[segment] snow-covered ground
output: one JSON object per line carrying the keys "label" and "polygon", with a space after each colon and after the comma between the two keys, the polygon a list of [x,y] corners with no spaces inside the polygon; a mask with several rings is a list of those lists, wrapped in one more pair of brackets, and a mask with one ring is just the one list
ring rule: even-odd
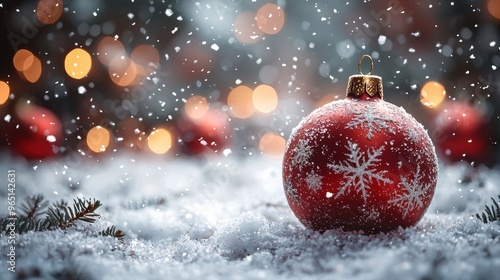
{"label": "snow-covered ground", "polygon": [[[284,194],[281,176],[281,161],[262,157],[240,159],[233,155],[204,159],[151,158],[129,154],[99,161],[75,161],[70,159],[32,164],[2,153],[0,160],[0,216],[7,214],[7,169],[16,169],[16,195],[18,206],[27,195],[42,193],[51,201],[81,197],[99,199],[105,205],[96,211],[102,216],[94,225],[81,224],[66,231],[34,232],[16,236],[16,271],[22,271],[20,279],[497,279],[500,274],[500,223],[483,224],[472,215],[483,210],[485,204],[491,204],[490,197],[500,195],[500,173],[498,169],[479,168],[471,183],[461,182],[469,171],[467,165],[441,166],[436,194],[428,212],[416,227],[385,234],[368,236],[352,232],[330,231],[322,234],[305,229],[297,220],[288,206]],[[8,239],[3,235],[0,239],[1,249],[0,279],[16,279],[16,275],[7,270]],[[94,234],[112,223],[127,234],[123,245],[113,237],[101,237]]]}

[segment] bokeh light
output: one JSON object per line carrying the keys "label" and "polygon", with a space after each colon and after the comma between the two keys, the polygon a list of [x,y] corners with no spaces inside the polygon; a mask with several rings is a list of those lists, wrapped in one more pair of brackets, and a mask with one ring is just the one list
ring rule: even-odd
{"label": "bokeh light", "polygon": [[10,88],[8,84],[3,81],[0,81],[0,105],[2,105],[6,103],[10,95]]}
{"label": "bokeh light", "polygon": [[261,138],[259,142],[259,147],[261,152],[265,155],[273,157],[281,157],[284,155],[286,144],[286,140],[280,135],[273,132],[266,132]]}
{"label": "bokeh light", "polygon": [[89,72],[92,66],[92,60],[90,54],[86,51],[80,48],[75,48],[67,54],[65,60],[65,64],[64,62],[66,72],[69,76],[75,79],[81,79],[85,77]]}
{"label": "bokeh light", "polygon": [[278,102],[278,96],[275,89],[271,86],[267,85],[260,85],[254,89],[252,96],[252,100],[256,110],[263,113],[267,113],[271,112],[276,109]]}
{"label": "bokeh light", "polygon": [[137,67],[136,63],[126,56],[117,56],[113,58],[109,65],[109,75],[112,81],[116,84],[123,87],[131,85],[136,80],[137,76]]}
{"label": "bokeh light", "polygon": [[43,24],[47,25],[55,23],[59,19],[63,12],[63,4],[62,0],[39,0],[36,11],[36,15],[39,22]]}
{"label": "bokeh light", "polygon": [[109,36],[104,36],[99,42],[97,48],[98,54],[98,58],[101,63],[105,65],[109,65],[112,60],[116,57],[118,57],[126,55],[125,49],[122,43],[118,40],[114,38]]}
{"label": "bokeh light", "polygon": [[41,62],[33,53],[28,50],[24,49],[19,49],[16,53],[13,58],[13,62],[14,66],[19,73],[21,77],[34,84],[40,78],[42,71],[42,66]]}
{"label": "bokeh light", "polygon": [[34,83],[38,81],[42,73],[42,64],[40,60],[35,56],[34,55],[33,60],[33,61],[30,67],[24,71],[19,73],[21,76],[28,81],[32,83]]}
{"label": "bokeh light", "polygon": [[425,106],[429,108],[435,108],[441,104],[444,99],[446,95],[446,93],[445,89],[443,85],[435,81],[429,81],[422,87],[420,95],[420,102]]}
{"label": "bokeh light", "polygon": [[17,71],[22,72],[26,71],[27,70],[33,65],[35,58],[34,54],[28,50],[24,49],[19,49],[15,54],[13,58],[13,64]]}
{"label": "bokeh light", "polygon": [[487,4],[487,8],[489,12],[494,18],[499,19],[500,19],[500,0],[488,0]]}
{"label": "bokeh light", "polygon": [[150,150],[154,153],[159,154],[164,154],[171,148],[172,144],[172,137],[169,131],[163,128],[158,128],[160,129],[153,130],[150,134],[147,139],[148,146]]}
{"label": "bokeh light", "polygon": [[255,19],[255,14],[252,12],[244,12],[239,14],[234,23],[234,32],[239,42],[248,44],[252,44],[257,42],[261,39],[262,35],[262,31],[258,28]]}
{"label": "bokeh light", "polygon": [[252,97],[253,93],[252,89],[246,86],[241,85],[233,89],[229,94],[227,99],[227,103],[230,111],[233,116],[242,119],[246,119],[253,115],[255,111],[255,107],[253,105]]}
{"label": "bokeh light", "polygon": [[277,34],[281,30],[284,25],[285,21],[285,14],[282,8],[275,4],[269,3],[264,5],[257,11],[255,19],[258,27],[261,31],[267,34]]}
{"label": "bokeh light", "polygon": [[89,148],[91,150],[96,153],[100,153],[105,152],[108,147],[110,143],[111,135],[109,131],[105,128],[100,126],[96,126],[89,130],[87,134],[86,141]]}
{"label": "bokeh light", "polygon": [[154,73],[158,68],[160,64],[160,58],[159,53],[156,48],[147,44],[143,44],[136,47],[131,54],[132,61],[139,65],[143,67],[146,75],[150,75]]}
{"label": "bokeh light", "polygon": [[336,100],[339,100],[340,96],[336,94],[330,93],[331,94],[327,94],[320,98],[316,103],[316,108],[322,107],[323,106],[327,104]]}
{"label": "bokeh light", "polygon": [[202,96],[194,95],[196,96],[193,96],[188,99],[184,108],[185,112],[190,118],[195,119],[199,119],[203,118],[206,114],[209,108],[209,106],[206,98]]}

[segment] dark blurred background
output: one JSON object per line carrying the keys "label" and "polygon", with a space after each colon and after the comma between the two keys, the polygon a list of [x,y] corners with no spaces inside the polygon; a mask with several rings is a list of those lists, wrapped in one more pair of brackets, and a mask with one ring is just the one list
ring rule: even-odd
{"label": "dark blurred background", "polygon": [[[428,129],[444,163],[452,163],[464,160],[477,164],[496,165],[500,157],[499,139],[500,135],[500,0],[442,2],[427,0],[355,1],[245,1],[241,0],[175,1],[34,0],[30,1],[1,1],[0,46],[0,146],[3,151],[33,160],[54,159],[64,156],[91,158],[111,157],[114,153],[128,152],[170,157],[199,157],[209,154],[280,157],[293,127],[315,108],[334,100],[344,98],[348,77],[357,73],[358,60],[364,54],[370,54],[375,62],[374,74],[383,77],[385,100],[403,107]],[[75,56],[69,55],[75,48],[81,52]]]}

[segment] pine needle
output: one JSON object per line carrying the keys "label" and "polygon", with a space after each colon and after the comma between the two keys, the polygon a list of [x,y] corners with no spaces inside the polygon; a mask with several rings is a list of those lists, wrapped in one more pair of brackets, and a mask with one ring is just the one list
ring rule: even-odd
{"label": "pine needle", "polygon": [[[483,213],[478,213],[474,216],[477,218],[485,223],[493,222],[496,221],[500,221],[500,205],[496,202],[494,198],[492,196],[491,200],[493,201],[493,205],[489,206],[485,204],[485,209]],[[500,195],[498,195],[499,201],[500,203]]]}

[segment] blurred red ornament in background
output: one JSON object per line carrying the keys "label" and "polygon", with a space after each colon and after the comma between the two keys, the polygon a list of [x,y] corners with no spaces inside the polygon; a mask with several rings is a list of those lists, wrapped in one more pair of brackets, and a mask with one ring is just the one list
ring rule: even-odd
{"label": "blurred red ornament in background", "polygon": [[221,153],[224,148],[229,144],[229,123],[227,114],[222,111],[213,109],[207,111],[202,118],[193,118],[185,115],[180,118],[177,123],[177,128],[180,136],[179,137],[182,142],[181,147],[182,151],[190,155],[197,155],[209,152]]}
{"label": "blurred red ornament in background", "polygon": [[43,159],[55,156],[58,152],[59,146],[62,140],[62,126],[61,122],[55,114],[47,108],[36,105],[28,104],[18,104],[14,110],[14,115],[11,121],[10,145],[12,150],[16,153],[28,159]]}
{"label": "blurred red ornament in background", "polygon": [[490,148],[490,142],[491,132],[489,128],[485,114],[482,110],[475,106],[462,102],[448,102],[442,106],[440,111],[435,118],[433,123],[434,133],[432,133],[433,139],[438,151],[439,156],[443,158],[449,163],[458,162],[464,160],[468,162],[485,163],[488,159]]}

